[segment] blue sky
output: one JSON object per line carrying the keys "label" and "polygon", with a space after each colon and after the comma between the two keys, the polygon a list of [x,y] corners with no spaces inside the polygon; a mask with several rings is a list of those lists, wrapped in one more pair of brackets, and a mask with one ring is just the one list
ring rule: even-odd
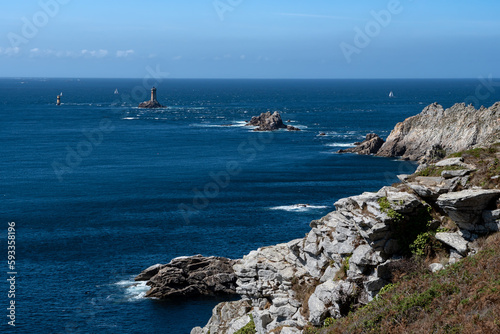
{"label": "blue sky", "polygon": [[491,75],[500,77],[499,61],[500,50],[500,2],[491,0],[480,1],[450,0],[361,0],[357,1],[325,0],[296,1],[286,0],[136,0],[99,0],[19,0],[2,2],[0,14],[0,77],[145,77],[147,67],[158,68],[172,78],[474,78]]}

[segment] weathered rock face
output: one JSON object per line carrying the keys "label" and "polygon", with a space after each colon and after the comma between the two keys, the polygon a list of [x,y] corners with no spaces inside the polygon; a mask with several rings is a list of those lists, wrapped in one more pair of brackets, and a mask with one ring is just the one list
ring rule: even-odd
{"label": "weathered rock face", "polygon": [[205,257],[199,255],[188,257],[182,257],[174,259],[168,264],[164,265],[156,265],[148,268],[136,277],[135,281],[148,280],[148,284],[151,288],[145,296],[163,299],[190,296],[203,296],[230,294],[234,294],[236,289],[236,277],[232,267],[235,262],[226,258],[216,257]]}
{"label": "weathered rock face", "polygon": [[164,106],[159,103],[159,102],[155,100],[156,101],[148,101],[140,103],[138,107],[141,108],[151,109],[160,108],[164,108]]}
{"label": "weathered rock face", "polygon": [[454,220],[457,225],[462,229],[472,232],[484,233],[489,232],[483,224],[482,213],[492,202],[500,197],[500,190],[475,189],[475,190],[468,189],[466,190],[440,195],[437,200],[437,205],[447,212],[450,218]]}
{"label": "weathered rock face", "polygon": [[272,131],[280,129],[286,129],[290,131],[300,131],[300,129],[289,125],[288,126],[283,123],[281,116],[278,112],[271,113],[270,111],[265,113],[261,113],[261,115],[252,117],[252,118],[248,124],[245,125],[250,126],[258,126],[253,131]]}
{"label": "weathered rock face", "polygon": [[338,153],[355,153],[359,154],[368,155],[377,153],[384,143],[384,140],[374,133],[366,134],[366,137],[364,141],[360,143],[356,143],[356,147],[345,149],[339,150]]}
{"label": "weathered rock face", "polygon": [[405,159],[418,160],[426,155],[435,145],[439,145],[442,149],[448,152],[457,152],[479,146],[492,144],[500,138],[500,101],[489,108],[481,107],[478,111],[471,105],[467,106],[463,103],[457,104],[446,110],[440,105],[436,103],[429,105],[418,115],[411,117],[396,125],[377,155],[389,157],[400,156]]}
{"label": "weathered rock face", "polygon": [[[448,263],[452,264],[474,251],[472,241],[482,233],[500,230],[500,210],[495,208],[495,201],[500,198],[500,191],[471,189],[456,192],[456,184],[466,188],[467,173],[476,167],[464,164],[462,159],[448,159],[435,164],[444,167],[461,167],[465,169],[445,171],[458,173],[445,174],[440,177],[419,177],[399,176],[404,183],[396,187],[385,187],[375,193],[369,192],[342,199],[335,203],[336,210],[310,224],[311,230],[304,238],[256,250],[236,261],[233,267],[237,277],[236,292],[242,296],[243,301],[219,304],[207,326],[193,330],[192,334],[221,333],[233,333],[239,326],[243,327],[252,315],[257,333],[301,333],[305,325],[309,323],[320,326],[327,317],[337,318],[346,314],[352,304],[364,304],[372,300],[382,287],[389,283],[392,263],[400,258],[402,228],[414,225],[430,207],[439,208],[450,215],[443,220],[453,219],[459,230],[436,233],[435,237],[449,250]],[[227,320],[221,314],[222,308],[231,309],[234,316]],[[443,268],[443,264],[435,263],[430,266],[430,271],[437,271]],[[423,223],[433,224],[439,221],[429,221],[427,215]]]}
{"label": "weathered rock face", "polygon": [[[370,301],[387,282],[384,278],[383,270],[378,271],[377,267],[386,264],[400,248],[393,225],[394,221],[380,206],[378,200],[385,198],[391,203],[395,212],[410,215],[415,214],[424,206],[416,196],[391,187],[386,187],[375,193],[368,193],[340,200],[335,205],[338,209],[317,221],[310,222],[312,229],[305,238],[293,240],[288,243],[262,248],[251,252],[235,263],[234,268],[237,278],[237,293],[250,302],[253,308],[251,313],[253,317],[258,333],[268,333],[274,329],[284,327],[288,331],[300,333],[300,329],[308,323],[320,324],[327,317],[339,317],[346,314],[351,303],[355,300]],[[345,270],[344,277],[337,275]],[[347,262],[350,270],[344,269]],[[225,333],[222,328],[216,333]]]}
{"label": "weathered rock face", "polygon": [[223,333],[233,334],[243,327],[251,321],[249,314],[252,308],[250,304],[247,300],[242,300],[238,301],[220,303],[213,309],[211,318],[208,324],[203,329],[199,327],[193,328],[191,334]]}

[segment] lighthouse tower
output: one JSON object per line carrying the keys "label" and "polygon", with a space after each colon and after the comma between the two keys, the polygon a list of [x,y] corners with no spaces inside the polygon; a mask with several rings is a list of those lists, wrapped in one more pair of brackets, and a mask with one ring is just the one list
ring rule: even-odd
{"label": "lighthouse tower", "polygon": [[156,102],[157,100],[156,93],[156,89],[154,86],[151,90],[151,100],[152,102]]}

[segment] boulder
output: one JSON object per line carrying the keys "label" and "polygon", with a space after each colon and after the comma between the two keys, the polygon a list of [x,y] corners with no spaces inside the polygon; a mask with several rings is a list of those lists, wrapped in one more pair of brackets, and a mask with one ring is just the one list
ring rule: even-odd
{"label": "boulder", "polygon": [[347,308],[348,309],[351,299],[356,292],[355,284],[351,282],[339,281],[329,281],[317,286],[314,292],[310,297],[308,301],[309,313],[310,311],[309,320],[312,324],[317,326],[321,325],[325,318],[330,317],[339,318],[342,314],[341,310]]}
{"label": "boulder", "polygon": [[356,147],[345,149],[339,150],[338,153],[355,153],[364,155],[368,155],[377,153],[380,148],[383,144],[384,140],[374,133],[366,134],[366,137],[364,141],[360,143],[356,143]]}
{"label": "boulder", "polygon": [[245,125],[250,126],[254,126],[258,127],[253,130],[255,131],[272,131],[280,129],[286,129],[290,131],[300,131],[300,129],[289,125],[285,125],[282,120],[281,115],[276,111],[271,114],[271,112],[261,113],[261,115],[252,117],[252,119]]}
{"label": "boulder", "polygon": [[472,190],[472,189],[444,194],[439,196],[436,202],[437,205],[444,210],[457,225],[462,229],[473,231],[477,229],[478,225],[481,221],[482,213],[492,202],[500,197],[500,190],[476,189]]}
{"label": "boulder", "polygon": [[426,177],[420,176],[414,178],[413,182],[406,182],[406,184],[422,198],[428,198],[433,200],[437,199],[439,195],[447,193],[455,190],[460,183],[461,179],[457,177],[453,178],[437,177]]}
{"label": "boulder", "polygon": [[212,315],[208,323],[200,332],[199,328],[197,333],[218,333],[233,334],[242,328],[251,321],[250,314],[252,307],[248,300],[241,300],[237,301],[219,303],[212,311]]}
{"label": "boulder", "polygon": [[468,243],[460,234],[456,233],[436,233],[436,236],[435,234],[436,239],[440,241],[454,249],[460,254],[462,255],[466,255],[467,253],[468,247]]}
{"label": "boulder", "polygon": [[156,264],[152,266],[151,266],[144,270],[137,276],[135,277],[135,281],[147,281],[157,274],[165,265],[160,264]]}
{"label": "boulder", "polygon": [[208,296],[234,294],[236,291],[236,276],[232,267],[235,261],[226,258],[216,257],[204,257],[199,255],[188,257],[182,257],[174,259],[168,264],[160,267],[151,267],[146,270],[146,274],[141,275],[145,277],[153,273],[157,269],[159,269],[157,273],[149,279],[148,284],[151,288],[145,296],[161,299],[195,296]]}
{"label": "boulder", "polygon": [[429,265],[429,270],[433,273],[434,273],[443,269],[444,269],[444,266],[442,264],[438,263],[433,263]]}

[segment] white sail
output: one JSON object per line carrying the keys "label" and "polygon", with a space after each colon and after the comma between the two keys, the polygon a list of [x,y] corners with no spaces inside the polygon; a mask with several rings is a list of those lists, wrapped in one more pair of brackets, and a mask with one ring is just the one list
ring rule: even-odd
{"label": "white sail", "polygon": [[119,94],[118,89],[115,89],[114,94]]}
{"label": "white sail", "polygon": [[389,93],[389,97],[391,98],[395,96],[394,95],[392,91]]}

